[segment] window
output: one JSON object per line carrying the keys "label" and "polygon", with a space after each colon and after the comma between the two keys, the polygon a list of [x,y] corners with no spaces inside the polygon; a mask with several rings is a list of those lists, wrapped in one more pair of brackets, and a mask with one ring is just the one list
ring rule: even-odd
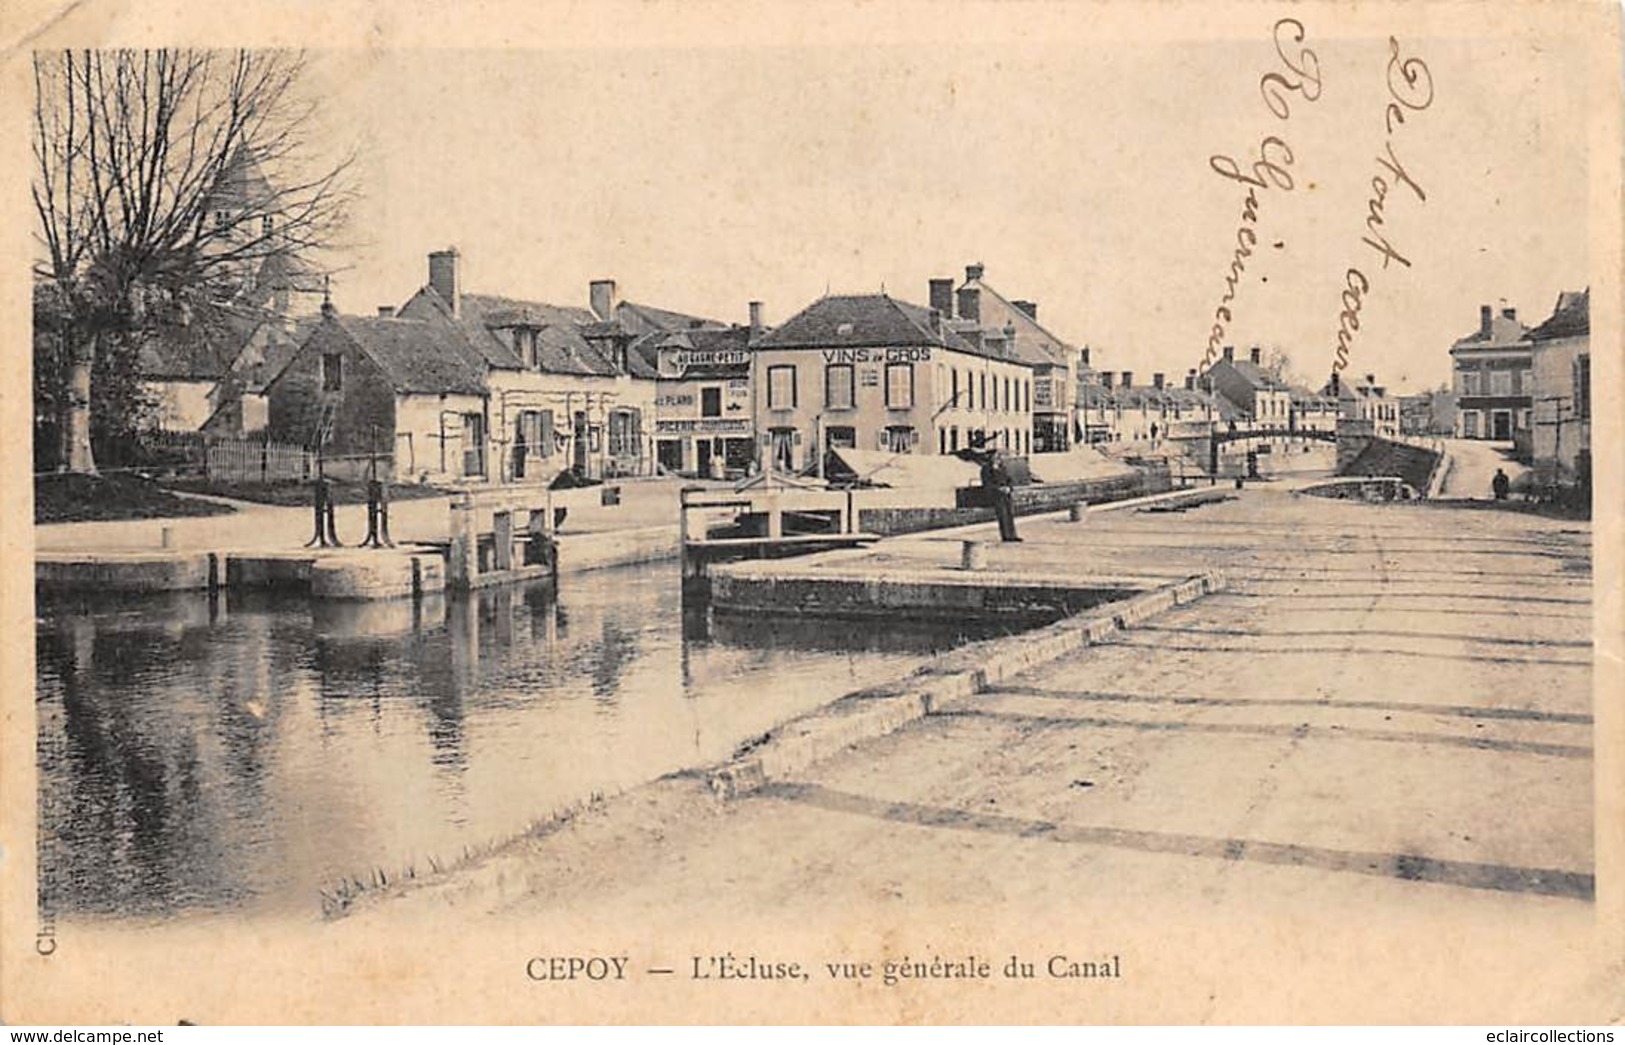
{"label": "window", "polygon": [[955,426],[949,426],[949,438],[948,449],[951,454],[959,449],[959,429]]}
{"label": "window", "polygon": [[1498,369],[1490,372],[1490,394],[1497,396],[1507,396],[1512,394],[1512,374],[1511,370]]}
{"label": "window", "polygon": [[1004,408],[1007,412],[1012,409],[1012,399],[1011,382],[1009,377],[1003,378],[1003,392]]}
{"label": "window", "polygon": [[855,405],[854,367],[849,364],[831,364],[826,367],[825,382],[825,406],[829,409],[839,410],[852,409]]}
{"label": "window", "polygon": [[987,383],[987,374],[985,371],[980,374],[980,390],[979,397],[982,408],[985,412],[988,404]]}
{"label": "window", "polygon": [[959,403],[960,391],[960,372],[956,369],[951,369],[951,375],[952,386],[950,403],[956,407],[962,405]]}
{"label": "window", "polygon": [[707,418],[713,418],[722,416],[722,386],[706,386],[701,388],[700,393],[701,416]]}
{"label": "window", "polygon": [[788,410],[797,407],[796,370],[795,365],[776,365],[768,367],[768,408],[774,410]]}
{"label": "window", "polygon": [[857,445],[856,429],[851,426],[831,426],[826,429],[826,448],[831,449],[855,449]]}
{"label": "window", "polygon": [[910,452],[915,442],[915,430],[908,426],[888,426],[883,433],[883,448],[887,451],[892,453],[901,454]]}
{"label": "window", "polygon": [[944,428],[938,428],[939,446],[939,454],[947,454],[947,430]]}
{"label": "window", "polygon": [[338,353],[324,353],[322,360],[322,386],[324,392],[337,392],[342,390],[342,370],[343,356]]}
{"label": "window", "polygon": [[912,364],[887,364],[885,371],[885,394],[887,409],[911,409],[914,404],[914,369]]}
{"label": "window", "polygon": [[1577,355],[1573,367],[1574,395],[1574,405],[1575,416],[1583,421],[1591,418],[1589,353]]}
{"label": "window", "polygon": [[274,229],[274,217],[267,215],[262,217],[262,235],[267,236],[271,235]]}
{"label": "window", "polygon": [[641,439],[639,411],[632,409],[624,409],[612,412],[609,417],[609,454],[614,457],[641,457]]}

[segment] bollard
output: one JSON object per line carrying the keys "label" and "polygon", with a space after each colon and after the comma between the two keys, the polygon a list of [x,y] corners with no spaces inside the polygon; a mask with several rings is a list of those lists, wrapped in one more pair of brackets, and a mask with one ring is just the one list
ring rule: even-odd
{"label": "bollard", "polygon": [[1084,501],[1080,501],[1072,504],[1069,510],[1069,521],[1075,523],[1086,521],[1088,514],[1088,502]]}
{"label": "bollard", "polygon": [[979,570],[985,568],[986,562],[985,554],[986,546],[984,542],[967,540],[962,542],[962,560],[961,565],[963,570]]}
{"label": "bollard", "polygon": [[447,586],[455,590],[465,591],[475,586],[478,573],[478,553],[473,504],[466,502],[451,506],[450,544],[447,565]]}

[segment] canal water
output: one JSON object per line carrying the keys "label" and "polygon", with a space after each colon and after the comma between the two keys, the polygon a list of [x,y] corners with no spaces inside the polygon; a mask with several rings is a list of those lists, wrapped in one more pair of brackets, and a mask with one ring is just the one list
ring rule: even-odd
{"label": "canal water", "polygon": [[322,889],[381,870],[393,877],[522,830],[537,818],[595,793],[614,793],[677,769],[724,760],[740,743],[842,693],[904,674],[932,654],[986,634],[963,628],[718,618],[683,609],[678,566],[674,562],[589,574],[467,598],[338,605],[264,594],[43,601],[36,612],[42,886],[47,904],[62,917],[163,917],[212,911],[317,914]]}

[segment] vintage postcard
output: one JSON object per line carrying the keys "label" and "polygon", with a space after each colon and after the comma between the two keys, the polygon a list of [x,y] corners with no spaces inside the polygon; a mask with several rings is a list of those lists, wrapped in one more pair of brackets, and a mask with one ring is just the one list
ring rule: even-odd
{"label": "vintage postcard", "polygon": [[9,1024],[577,1023],[1603,1024],[1625,1019],[1620,559],[1621,13],[1609,3],[336,3],[87,3],[7,5],[0,170],[4,436],[1,1018]]}

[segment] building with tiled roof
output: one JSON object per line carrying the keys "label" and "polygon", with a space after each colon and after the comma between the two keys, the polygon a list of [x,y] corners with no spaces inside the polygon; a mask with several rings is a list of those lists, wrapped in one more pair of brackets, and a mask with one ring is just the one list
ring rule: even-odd
{"label": "building with tiled roof", "polygon": [[944,455],[969,446],[974,436],[986,437],[1013,454],[1032,451],[1033,365],[1013,354],[1009,338],[979,336],[954,324],[941,311],[880,294],[825,296],[753,341],[752,392],[757,433],[767,439],[773,466],[789,470],[812,469],[822,461],[822,451],[835,448]]}
{"label": "building with tiled roof", "polygon": [[1479,329],[1457,340],[1450,349],[1453,373],[1453,389],[1457,397],[1454,433],[1460,438],[1512,441],[1518,431],[1529,429],[1532,402],[1532,350],[1528,328],[1517,319],[1516,309],[1503,306],[1498,315],[1490,305],[1481,305]]}
{"label": "building with tiled roof", "polygon": [[1253,347],[1246,358],[1237,359],[1232,346],[1224,346],[1222,357],[1200,375],[1200,385],[1229,400],[1253,427],[1284,430],[1290,428],[1292,416],[1292,394],[1286,384],[1263,366],[1261,347]]}
{"label": "building with tiled roof", "polygon": [[[633,343],[633,353],[657,373],[654,430],[656,460],[663,472],[688,475],[715,476],[746,473],[755,465],[756,445],[751,406],[750,383],[752,328],[743,326],[727,327],[688,327],[648,333]],[[759,309],[752,309],[760,323]]]}
{"label": "building with tiled roof", "polygon": [[1374,374],[1368,374],[1360,381],[1343,380],[1335,370],[1321,394],[1337,399],[1339,406],[1339,416],[1344,419],[1370,423],[1373,434],[1385,439],[1397,439],[1401,432],[1400,404],[1397,398],[1389,395],[1386,387],[1378,384]]}
{"label": "building with tiled roof", "polygon": [[532,300],[469,292],[463,288],[460,254],[453,248],[429,254],[429,280],[399,310],[400,317],[456,326],[485,363],[489,400],[487,425],[496,480],[529,480],[538,469],[547,476],[566,466],[590,476],[648,473],[654,465],[647,421],[652,415],[656,390],[653,370],[629,350],[635,336],[616,321],[612,300],[600,300],[605,286],[613,297],[613,281],[595,281],[588,289],[593,308],[563,306]]}
{"label": "building with tiled roof", "polygon": [[1003,352],[1032,366],[1033,398],[1033,421],[1032,442],[1034,453],[1065,451],[1073,440],[1075,383],[1082,352],[1039,322],[1036,301],[1007,299],[987,281],[985,265],[976,263],[965,266],[965,281],[956,288],[951,279],[934,279],[929,282],[930,306],[943,314],[954,328],[966,336],[1004,343]]}
{"label": "building with tiled roof", "polygon": [[392,463],[395,477],[426,476],[444,479],[484,478],[487,474],[488,363],[455,325],[418,319],[341,316],[329,311],[267,387],[270,435],[276,441],[316,448],[329,459],[354,461],[379,454]]}
{"label": "building with tiled roof", "polygon": [[1589,288],[1560,293],[1551,315],[1527,334],[1531,345],[1533,383],[1530,443],[1535,472],[1539,481],[1564,485],[1590,485],[1592,406],[1589,331]]}

